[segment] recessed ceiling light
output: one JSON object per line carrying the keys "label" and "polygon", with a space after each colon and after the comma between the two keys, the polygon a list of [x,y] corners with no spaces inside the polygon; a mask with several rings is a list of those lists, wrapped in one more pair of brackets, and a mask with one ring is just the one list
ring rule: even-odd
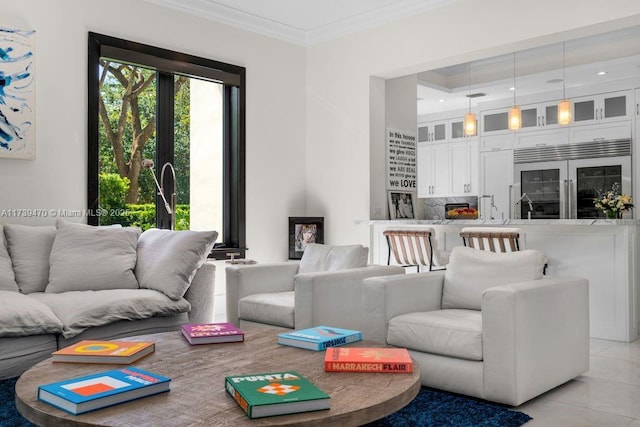
{"label": "recessed ceiling light", "polygon": [[600,75],[605,75],[608,73],[605,71],[601,71],[596,74]]}
{"label": "recessed ceiling light", "polygon": [[508,89],[511,91],[515,91],[516,89],[517,88],[513,86]]}
{"label": "recessed ceiling light", "polygon": [[440,104],[441,103],[444,103],[445,101],[445,99],[439,99]]}

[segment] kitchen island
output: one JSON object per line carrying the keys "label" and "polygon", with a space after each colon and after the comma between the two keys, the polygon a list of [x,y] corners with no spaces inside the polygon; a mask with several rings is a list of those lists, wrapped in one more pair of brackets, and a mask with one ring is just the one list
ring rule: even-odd
{"label": "kitchen island", "polygon": [[638,271],[640,220],[624,219],[616,220],[594,219],[577,220],[369,220],[372,262],[376,264],[386,264],[388,255],[387,243],[382,231],[389,229],[419,229],[431,226],[435,231],[439,249],[449,251],[456,246],[462,246],[463,242],[459,234],[463,227],[518,227],[523,231],[520,240],[522,249],[538,249],[549,258],[546,275],[586,277],[589,281],[590,301],[590,337],[628,342],[634,341],[638,336],[638,309],[640,305],[640,279]]}

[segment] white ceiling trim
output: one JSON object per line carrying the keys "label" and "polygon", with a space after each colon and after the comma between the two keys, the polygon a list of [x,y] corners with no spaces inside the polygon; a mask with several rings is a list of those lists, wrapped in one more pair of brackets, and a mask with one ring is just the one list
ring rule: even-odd
{"label": "white ceiling trim", "polygon": [[[409,16],[429,11],[442,6],[452,4],[462,0],[403,0],[395,2],[391,5],[380,7],[358,15],[350,17],[307,31],[244,11],[206,0],[144,0],[151,3],[215,21],[299,45],[308,46],[326,41],[355,32],[379,26]],[[313,13],[312,9],[307,13]]]}

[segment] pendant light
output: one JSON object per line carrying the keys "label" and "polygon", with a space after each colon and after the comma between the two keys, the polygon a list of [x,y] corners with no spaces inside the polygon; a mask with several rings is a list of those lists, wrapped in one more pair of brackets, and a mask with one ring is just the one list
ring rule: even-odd
{"label": "pendant light", "polygon": [[471,99],[470,92],[471,70],[471,62],[468,65],[468,94],[467,94],[469,106],[468,112],[465,116],[464,121],[464,136],[474,136],[477,134],[476,123],[476,115],[471,112]]}
{"label": "pendant light", "polygon": [[572,109],[570,101],[566,97],[566,80],[565,73],[566,75],[565,58],[565,41],[562,45],[563,49],[563,98],[558,104],[558,123],[561,125],[567,125],[571,123],[572,115]]}
{"label": "pendant light", "polygon": [[522,124],[522,117],[521,110],[516,104],[516,54],[514,51],[513,56],[513,86],[514,96],[513,107],[509,110],[508,117],[508,128],[515,131],[521,128]]}

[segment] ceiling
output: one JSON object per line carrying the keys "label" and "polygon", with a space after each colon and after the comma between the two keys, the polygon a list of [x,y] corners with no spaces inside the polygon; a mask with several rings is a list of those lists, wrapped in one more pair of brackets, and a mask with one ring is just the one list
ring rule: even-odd
{"label": "ceiling", "polygon": [[385,24],[404,17],[428,11],[438,7],[454,3],[461,0],[267,0],[145,0],[149,2],[244,29],[302,45],[311,45],[357,31]]}
{"label": "ceiling", "polygon": [[[151,3],[304,46],[308,46],[361,30],[385,24],[402,18],[449,5],[462,0],[229,0],[145,0]],[[558,99],[562,95],[563,83],[570,92],[573,88],[629,78],[640,78],[640,26],[619,31],[565,42],[563,68],[563,44],[558,44],[517,52],[515,56],[516,97],[549,92],[557,93]],[[483,97],[473,98],[471,106],[513,97],[514,75],[514,54],[500,56],[418,73],[417,104],[418,116],[468,108],[469,100],[468,93],[486,93]],[[606,75],[597,75],[601,71],[607,71]]]}
{"label": "ceiling", "polygon": [[[469,102],[468,94],[484,93],[486,96],[472,98],[472,108],[480,102],[484,103],[513,98],[515,92],[509,88],[516,87],[517,98],[550,92],[552,97],[559,99],[563,97],[563,81],[568,92],[581,87],[608,83],[620,80],[640,78],[640,27],[631,27],[626,29],[568,41],[563,44],[559,43],[515,53],[515,86],[514,83],[514,53],[424,72],[418,74],[418,116],[468,108]],[[603,71],[607,74],[598,74]]]}

